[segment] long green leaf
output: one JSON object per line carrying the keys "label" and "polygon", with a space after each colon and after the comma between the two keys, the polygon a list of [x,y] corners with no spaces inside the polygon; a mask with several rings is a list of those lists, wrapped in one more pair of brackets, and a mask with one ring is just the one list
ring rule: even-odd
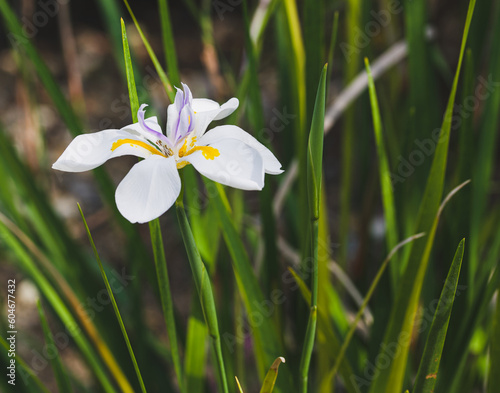
{"label": "long green leaf", "polygon": [[312,120],[307,153],[307,182],[311,239],[311,260],[313,261],[312,272],[312,276],[310,312],[303,349],[300,366],[301,390],[303,393],[307,392],[309,368],[313,350],[316,333],[317,315],[318,287],[318,241],[319,219],[323,165],[324,118],[325,110],[327,65],[325,65],[322,72],[318,87]]}
{"label": "long green leaf", "polygon": [[211,339],[217,368],[219,387],[223,393],[228,393],[228,388],[224,362],[222,355],[221,341],[220,337],[214,296],[209,276],[198,250],[187,218],[182,200],[182,193],[176,203],[176,210],[182,235],[199,297],[205,319]]}
{"label": "long green leaf", "polygon": [[86,231],[88,237],[96,259],[98,263],[101,274],[108,294],[110,299],[117,319],[121,330],[135,370],[142,392],[146,393],[146,391],[141,373],[140,372],[135,355],[132,348],[131,344],[122,319],[113,293],[106,274],[99,256],[97,249],[95,245],[91,234],[82,210],[80,205],[78,203],[78,208],[80,212]]}
{"label": "long green leaf", "polygon": [[418,371],[412,393],[432,393],[437,379],[441,358],[455,296],[464,252],[464,248],[465,238],[459,244],[454,257],[435,312]]}
{"label": "long green leaf", "polygon": [[[396,246],[398,237],[396,214],[393,189],[391,181],[391,174],[384,141],[382,124],[377,96],[373,79],[368,59],[365,57],[365,64],[368,77],[368,82],[374,129],[376,143],[379,162],[379,173],[382,196],[387,232],[387,249],[390,250]],[[390,270],[393,287],[395,290],[399,276],[399,269],[397,257],[391,261]]]}

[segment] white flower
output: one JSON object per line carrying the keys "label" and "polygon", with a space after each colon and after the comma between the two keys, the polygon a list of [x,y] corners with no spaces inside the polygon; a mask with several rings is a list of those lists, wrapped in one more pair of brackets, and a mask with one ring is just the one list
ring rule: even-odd
{"label": "white flower", "polygon": [[178,170],[189,164],[206,177],[222,184],[245,190],[261,190],[264,185],[264,174],[282,174],[281,164],[269,150],[249,134],[236,126],[229,125],[216,127],[205,133],[210,122],[227,117],[237,108],[239,103],[234,97],[221,106],[210,99],[193,99],[189,88],[183,84],[183,90],[177,89],[174,103],[168,106],[166,137],[162,132],[156,117],[145,118],[144,103],[138,111],[138,122],[119,129],[111,129],[76,137],[53,165],[54,169],[70,172],[80,172],[94,169],[112,158],[125,155],[134,155],[145,159],[133,166],[117,188],[115,196],[117,206],[122,215],[131,222],[144,223],[157,218],[170,208],[180,194],[181,184]]}

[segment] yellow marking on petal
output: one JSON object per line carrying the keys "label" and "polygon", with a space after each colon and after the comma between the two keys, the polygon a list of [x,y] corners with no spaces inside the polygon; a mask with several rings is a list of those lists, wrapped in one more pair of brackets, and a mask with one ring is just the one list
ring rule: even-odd
{"label": "yellow marking on petal", "polygon": [[197,139],[196,135],[195,137],[193,137],[190,143],[190,147],[194,147],[195,143]]}
{"label": "yellow marking on petal", "polygon": [[112,151],[116,150],[119,147],[123,145],[127,144],[133,147],[140,147],[148,151],[152,154],[160,155],[161,156],[166,157],[164,154],[152,146],[145,142],[131,139],[120,139],[113,143],[111,150]]}
{"label": "yellow marking on petal", "polygon": [[184,157],[182,156],[186,155],[187,147],[187,139],[185,139],[183,144],[181,148],[180,148],[178,153],[179,157]]}
{"label": "yellow marking on petal", "polygon": [[188,151],[185,155],[186,156],[191,154],[198,150],[201,151],[205,159],[210,160],[214,160],[214,158],[219,156],[220,155],[219,150],[210,146],[196,146]]}
{"label": "yellow marking on petal", "polygon": [[177,169],[181,169],[187,165],[190,164],[188,161],[183,161],[185,160],[177,162]]}

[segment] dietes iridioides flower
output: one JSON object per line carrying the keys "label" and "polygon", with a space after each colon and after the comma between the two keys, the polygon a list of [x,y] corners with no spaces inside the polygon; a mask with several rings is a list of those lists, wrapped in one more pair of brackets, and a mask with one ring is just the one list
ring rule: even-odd
{"label": "dietes iridioides flower", "polygon": [[191,163],[203,176],[222,184],[245,190],[261,190],[264,185],[264,174],[282,174],[281,164],[271,152],[248,133],[236,126],[230,125],[219,126],[205,132],[210,122],[225,118],[237,108],[239,103],[234,97],[221,106],[210,99],[193,99],[189,88],[183,83],[183,90],[177,89],[174,103],[168,106],[166,135],[163,134],[156,117],[145,118],[145,103],[138,110],[138,122],[119,129],[110,129],[94,133],[77,136],[53,165],[54,169],[70,172],[80,172],[94,169],[112,158],[127,155],[133,155],[145,159],[134,165],[116,189],[115,200],[120,213],[131,222],[144,223],[157,218],[170,208],[180,194],[181,184],[178,170]]}

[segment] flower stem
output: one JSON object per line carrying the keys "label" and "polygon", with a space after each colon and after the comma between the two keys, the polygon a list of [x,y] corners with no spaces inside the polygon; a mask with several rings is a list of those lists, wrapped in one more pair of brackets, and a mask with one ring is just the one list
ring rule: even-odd
{"label": "flower stem", "polygon": [[176,210],[183,239],[186,249],[203,312],[211,340],[212,347],[216,358],[217,364],[218,379],[220,390],[224,393],[228,393],[228,387],[223,358],[215,304],[210,278],[201,257],[195,242],[193,234],[185,211],[181,191],[181,195],[176,202]]}

